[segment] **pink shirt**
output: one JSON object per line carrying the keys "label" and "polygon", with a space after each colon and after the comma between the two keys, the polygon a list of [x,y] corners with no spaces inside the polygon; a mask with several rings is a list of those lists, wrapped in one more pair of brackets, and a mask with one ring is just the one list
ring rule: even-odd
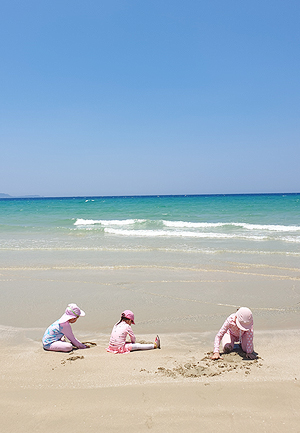
{"label": "pink shirt", "polygon": [[253,327],[247,331],[243,331],[239,329],[235,322],[236,313],[229,316],[225,321],[223,325],[217,334],[215,338],[214,345],[214,353],[219,351],[220,343],[225,333],[229,332],[233,342],[235,342],[243,340],[243,346],[246,347],[246,353],[253,353]]}
{"label": "pink shirt", "polygon": [[126,338],[128,334],[132,343],[135,343],[136,339],[136,338],[132,330],[131,326],[124,321],[121,322],[116,324],[115,324],[112,331],[110,339],[109,346],[106,350],[109,352],[118,353],[125,353],[130,351],[130,344],[126,344]]}

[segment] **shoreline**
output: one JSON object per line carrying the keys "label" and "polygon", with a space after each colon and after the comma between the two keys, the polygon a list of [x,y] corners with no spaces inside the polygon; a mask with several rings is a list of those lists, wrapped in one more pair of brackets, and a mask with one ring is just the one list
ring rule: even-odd
{"label": "shoreline", "polygon": [[[25,328],[0,325],[0,348],[11,347],[33,347],[39,344],[42,349],[42,338],[45,330],[42,328]],[[215,336],[220,328],[214,330],[183,332],[158,332],[159,336],[167,339],[169,347],[179,347],[190,344],[195,348],[196,345],[202,347],[204,351],[208,351],[213,348],[214,340]],[[264,341],[268,338],[272,338],[272,336],[292,338],[294,336],[300,335],[300,329],[296,328],[281,328],[257,329],[254,326],[254,344],[260,340]],[[106,348],[110,338],[110,332],[89,332],[76,330],[76,336],[80,342],[87,341],[94,342],[99,347]],[[136,336],[137,342],[145,342],[150,343],[154,341],[157,333],[139,332],[132,328]],[[74,347],[74,352],[79,350]]]}

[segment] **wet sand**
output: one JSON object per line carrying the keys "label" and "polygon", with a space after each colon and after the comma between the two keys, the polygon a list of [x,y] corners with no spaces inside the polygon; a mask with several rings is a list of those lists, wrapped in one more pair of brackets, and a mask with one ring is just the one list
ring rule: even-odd
{"label": "wet sand", "polygon": [[60,317],[69,302],[75,302],[88,314],[76,324],[75,332],[81,331],[89,334],[110,333],[112,327],[124,309],[134,310],[137,324],[136,331],[142,333],[210,332],[218,330],[227,316],[241,306],[248,306],[253,312],[256,330],[280,329],[297,329],[300,324],[300,269],[283,266],[274,266],[263,264],[227,263],[225,268],[219,263],[214,262],[210,265],[176,266],[153,265],[117,266],[58,265],[40,266],[36,264],[29,266],[10,266],[0,268],[0,280],[1,286],[0,301],[5,307],[1,314],[0,325],[25,328],[38,328],[37,338],[41,338],[44,329]]}

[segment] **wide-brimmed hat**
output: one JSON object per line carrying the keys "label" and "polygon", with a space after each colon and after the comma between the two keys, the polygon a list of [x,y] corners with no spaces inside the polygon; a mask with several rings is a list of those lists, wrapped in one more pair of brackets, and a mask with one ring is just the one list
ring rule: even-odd
{"label": "wide-brimmed hat", "polygon": [[240,307],[236,314],[236,323],[239,329],[244,330],[242,331],[247,331],[251,329],[253,325],[253,317],[252,313],[250,309],[246,307]]}
{"label": "wide-brimmed hat", "polygon": [[131,320],[133,324],[135,324],[134,319],[134,313],[130,310],[126,310],[121,313],[121,317],[127,318],[127,319]]}
{"label": "wide-brimmed hat", "polygon": [[79,308],[76,304],[72,303],[68,305],[65,311],[65,312],[58,321],[59,323],[63,323],[68,321],[71,319],[77,318],[81,316],[85,316],[85,312]]}

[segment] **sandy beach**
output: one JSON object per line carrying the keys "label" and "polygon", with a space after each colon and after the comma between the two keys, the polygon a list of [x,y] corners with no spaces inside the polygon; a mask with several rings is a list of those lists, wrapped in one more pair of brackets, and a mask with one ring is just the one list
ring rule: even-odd
{"label": "sandy beach", "polygon": [[[2,344],[0,353],[1,371],[0,403],[1,407],[0,423],[2,432],[64,432],[70,428],[75,432],[87,431],[94,432],[104,431],[115,432],[129,428],[133,432],[179,432],[218,431],[227,429],[237,433],[245,429],[260,432],[299,432],[300,411],[299,407],[300,377],[300,363],[295,344],[299,339],[299,331],[257,332],[255,349],[259,358],[254,361],[245,360],[238,351],[224,356],[222,360],[213,362],[209,359],[210,341],[214,337],[213,333],[195,334],[161,334],[162,349],[121,355],[110,354],[105,351],[108,335],[101,335],[95,342],[98,345],[86,350],[78,350],[68,354],[44,352],[39,343],[28,339],[22,343],[8,347]],[[138,341],[148,341],[152,336],[144,335]]]}
{"label": "sandy beach", "polygon": [[[300,410],[298,405],[300,388],[300,363],[297,349],[299,338],[297,327],[299,312],[299,281],[297,268],[283,268],[276,270],[270,267],[232,265],[224,269],[168,269],[156,267],[133,270],[129,267],[117,269],[88,268],[80,269],[63,268],[13,267],[1,269],[3,315],[0,330],[0,347],[1,377],[0,381],[1,431],[26,433],[39,432],[63,432],[71,428],[73,432],[118,432],[127,428],[136,433],[149,431],[158,432],[217,432],[228,429],[232,432],[239,432],[244,429],[261,432],[299,432]],[[255,349],[259,357],[254,361],[245,360],[239,353],[224,355],[223,360],[212,362],[209,357],[215,334],[238,300],[254,309]],[[87,314],[73,326],[74,333],[82,341],[93,341],[97,346],[67,354],[46,352],[42,349],[41,338],[46,327],[63,312],[49,298],[55,293],[62,308],[70,299],[85,308]],[[110,331],[121,305],[133,305],[137,323],[134,329],[138,341],[153,341],[157,332],[161,335],[162,349],[121,355],[106,353]]]}
{"label": "sandy beach", "polygon": [[[57,218],[57,202],[52,203],[54,216],[50,217],[47,202],[41,202],[36,214],[31,212],[37,205],[30,204],[28,219],[33,228],[23,228],[24,219],[15,210],[7,221],[17,217],[21,228],[9,227],[3,232],[0,251],[0,302],[1,306],[0,329],[0,433],[67,432],[118,432],[129,429],[134,433],[147,432],[212,432],[229,431],[239,433],[243,430],[272,433],[300,432],[299,394],[300,390],[300,364],[298,353],[300,330],[300,281],[297,227],[287,236],[291,226],[270,225],[270,216],[258,218],[264,225],[211,227],[200,233],[197,224],[193,235],[212,236],[206,241],[184,236],[181,225],[187,224],[189,233],[193,222],[183,220],[175,230],[180,230],[180,237],[171,236],[167,225],[163,236],[154,237],[158,227],[149,216],[146,224],[149,237],[136,236],[140,221],[132,236],[106,234],[102,229],[74,228],[76,217],[82,217],[82,203],[77,202],[73,220],[65,219],[65,209],[72,205],[67,201]],[[214,362],[209,358],[215,335],[228,315],[236,311],[239,306],[251,307],[254,319],[254,347],[258,357],[256,361],[245,360],[239,352],[233,352]],[[68,304],[74,302],[87,313],[72,326],[75,336],[81,341],[91,341],[97,345],[85,350],[78,350],[68,354],[47,352],[42,349],[41,339],[47,327],[61,316]],[[162,349],[118,355],[106,352],[111,330],[125,308],[134,311],[136,324],[133,329],[138,341],[153,342],[157,333],[161,336]],[[50,218],[55,227],[36,229],[35,225]],[[113,214],[108,223],[118,227]],[[212,230],[222,230],[222,233],[208,233]],[[239,238],[242,229],[244,239]]]}
{"label": "sandy beach", "polygon": [[[300,146],[299,25],[300,1],[231,1],[34,1],[2,1],[0,19],[3,44],[1,51],[0,206],[0,433],[300,433]],[[215,338],[225,322],[231,328],[233,339],[240,339],[231,353],[221,353],[221,359],[212,360]],[[149,343],[148,349],[124,354],[109,353],[128,332],[132,343]],[[56,349],[72,350],[68,353],[47,351]]]}

